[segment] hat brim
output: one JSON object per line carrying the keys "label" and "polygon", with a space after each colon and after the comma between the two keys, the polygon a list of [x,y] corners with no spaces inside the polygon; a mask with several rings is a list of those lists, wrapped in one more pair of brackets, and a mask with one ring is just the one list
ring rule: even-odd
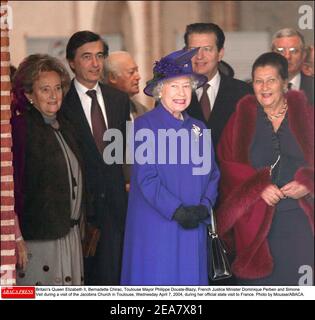
{"label": "hat brim", "polygon": [[185,74],[183,73],[181,74],[169,75],[166,77],[162,79],[156,79],[154,82],[153,78],[148,85],[144,88],[143,92],[147,95],[152,97],[154,88],[156,87],[158,83],[166,81],[170,79],[185,77],[187,77],[191,78],[195,81],[197,81],[197,88],[198,88],[204,85],[208,80],[206,76],[200,74],[194,73],[189,73]]}

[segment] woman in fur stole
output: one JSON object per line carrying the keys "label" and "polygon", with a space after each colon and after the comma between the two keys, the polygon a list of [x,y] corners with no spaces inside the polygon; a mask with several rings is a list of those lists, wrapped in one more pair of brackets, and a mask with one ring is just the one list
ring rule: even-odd
{"label": "woman in fur stole", "polygon": [[252,70],[253,85],[255,96],[249,95],[240,100],[236,110],[226,127],[218,147],[218,157],[221,171],[220,204],[217,212],[219,233],[226,241],[235,258],[232,264],[232,269],[239,285],[313,285],[314,254],[314,129],[313,108],[309,106],[303,93],[299,91],[287,91],[288,77],[288,64],[285,58],[276,53],[265,53],[255,60]]}

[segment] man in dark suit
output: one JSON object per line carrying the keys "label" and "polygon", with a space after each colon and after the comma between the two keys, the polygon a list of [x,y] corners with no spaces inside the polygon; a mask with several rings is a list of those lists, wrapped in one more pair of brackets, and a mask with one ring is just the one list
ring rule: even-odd
{"label": "man in dark suit", "polygon": [[123,240],[123,235],[127,202],[124,184],[122,165],[118,164],[107,165],[103,158],[103,152],[106,145],[103,139],[104,132],[108,129],[115,128],[120,130],[125,137],[125,124],[129,117],[129,102],[128,95],[106,85],[98,83],[103,71],[105,57],[108,53],[108,47],[98,34],[88,31],[81,31],[72,35],[67,45],[67,59],[70,66],[75,75],[70,88],[63,101],[62,112],[75,128],[86,166],[87,193],[90,200],[90,213],[87,217],[88,224],[100,229],[100,239],[97,246],[95,256],[85,258],[85,284],[92,285],[119,285],[120,281],[121,260]]}
{"label": "man in dark suit", "polygon": [[104,82],[110,86],[120,90],[127,93],[130,99],[130,115],[133,120],[149,110],[143,105],[133,98],[139,93],[139,82],[141,78],[138,66],[133,58],[129,52],[123,51],[116,51],[109,54],[105,60],[104,71]]}
{"label": "man in dark suit", "polygon": [[[116,51],[111,53],[106,57],[104,67],[104,83],[105,83],[112,87],[120,90],[128,94],[130,101],[129,105],[130,107],[130,117],[132,121],[143,114],[149,110],[133,97],[139,93],[139,82],[141,78],[138,66],[133,58],[129,52],[123,51]],[[131,165],[126,163],[123,167],[126,184],[126,190],[129,190],[130,186]]]}
{"label": "man in dark suit", "polygon": [[203,121],[211,130],[214,147],[218,144],[221,133],[228,120],[235,109],[237,102],[245,95],[252,92],[251,87],[246,83],[223,74],[219,70],[219,64],[223,57],[224,53],[224,46],[225,36],[221,28],[217,25],[213,23],[195,23],[187,26],[184,37],[185,41],[185,45],[188,50],[193,48],[200,47],[199,51],[192,59],[193,70],[197,73],[207,75],[208,81],[203,88],[196,89],[196,95],[193,95],[191,103],[187,110],[191,116]]}
{"label": "man in dark suit", "polygon": [[299,32],[293,29],[289,28],[285,28],[278,31],[273,35],[272,40],[272,50],[281,54],[286,58],[288,62],[289,82],[289,88],[295,90],[299,90],[304,91],[310,105],[314,106],[314,78],[306,75],[302,72],[302,68],[306,54],[305,41],[303,35]]}

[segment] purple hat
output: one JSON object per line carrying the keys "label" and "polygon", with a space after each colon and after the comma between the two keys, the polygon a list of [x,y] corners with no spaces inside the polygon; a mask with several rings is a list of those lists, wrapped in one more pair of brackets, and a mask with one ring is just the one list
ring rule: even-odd
{"label": "purple hat", "polygon": [[149,96],[153,96],[153,89],[160,81],[171,78],[183,76],[190,76],[197,81],[197,88],[203,85],[207,81],[207,77],[203,75],[199,74],[193,72],[192,67],[191,58],[198,52],[199,48],[195,48],[188,51],[183,49],[183,50],[176,51],[160,59],[160,61],[156,61],[153,70],[153,79],[149,80],[145,88],[144,89],[144,93]]}

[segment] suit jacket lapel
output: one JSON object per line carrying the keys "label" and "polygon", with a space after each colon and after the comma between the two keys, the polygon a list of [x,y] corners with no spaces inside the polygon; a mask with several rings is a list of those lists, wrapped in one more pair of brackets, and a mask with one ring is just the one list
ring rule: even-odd
{"label": "suit jacket lapel", "polygon": [[74,110],[71,113],[70,119],[72,119],[75,124],[76,127],[79,128],[80,134],[82,138],[83,142],[84,140],[87,146],[88,145],[92,152],[99,154],[101,156],[96,146],[94,138],[92,134],[91,129],[86,118],[79,96],[75,88],[73,81],[72,80],[71,87],[68,93],[69,97],[68,96],[69,102],[69,109]]}
{"label": "suit jacket lapel", "polygon": [[303,90],[308,99],[309,104],[312,106],[314,106],[314,80],[312,77],[306,76],[302,73],[301,74],[301,79],[300,90]]}
{"label": "suit jacket lapel", "polygon": [[221,109],[224,102],[224,95],[226,95],[228,91],[226,91],[226,80],[224,76],[220,75],[221,76],[220,81],[219,88],[215,101],[214,106],[213,104],[210,120],[209,120],[210,122],[211,118],[215,118],[216,116],[220,111],[220,107],[221,105]]}
{"label": "suit jacket lapel", "polygon": [[110,98],[108,98],[109,94],[107,93],[106,86],[100,84],[100,87],[101,89],[104,102],[106,115],[108,124],[108,129],[114,127],[114,112],[115,108],[112,108]]}
{"label": "suit jacket lapel", "polygon": [[301,73],[301,77],[300,90],[306,90],[307,85],[306,78],[302,72]]}
{"label": "suit jacket lapel", "polygon": [[195,93],[193,93],[192,98],[192,100],[189,108],[189,112],[188,112],[191,116],[203,121],[203,122],[207,123],[207,127],[209,128],[210,127],[210,123],[212,123],[213,119],[217,118],[224,103],[224,95],[229,91],[226,91],[227,85],[226,79],[225,77],[221,75],[221,76],[218,93],[214,104],[212,107],[211,115],[207,122],[205,119],[202,112],[200,104]]}
{"label": "suit jacket lapel", "polygon": [[188,114],[193,117],[204,122],[205,121],[201,108],[200,104],[197,97],[196,93],[194,92],[192,95],[191,102],[187,110]]}

